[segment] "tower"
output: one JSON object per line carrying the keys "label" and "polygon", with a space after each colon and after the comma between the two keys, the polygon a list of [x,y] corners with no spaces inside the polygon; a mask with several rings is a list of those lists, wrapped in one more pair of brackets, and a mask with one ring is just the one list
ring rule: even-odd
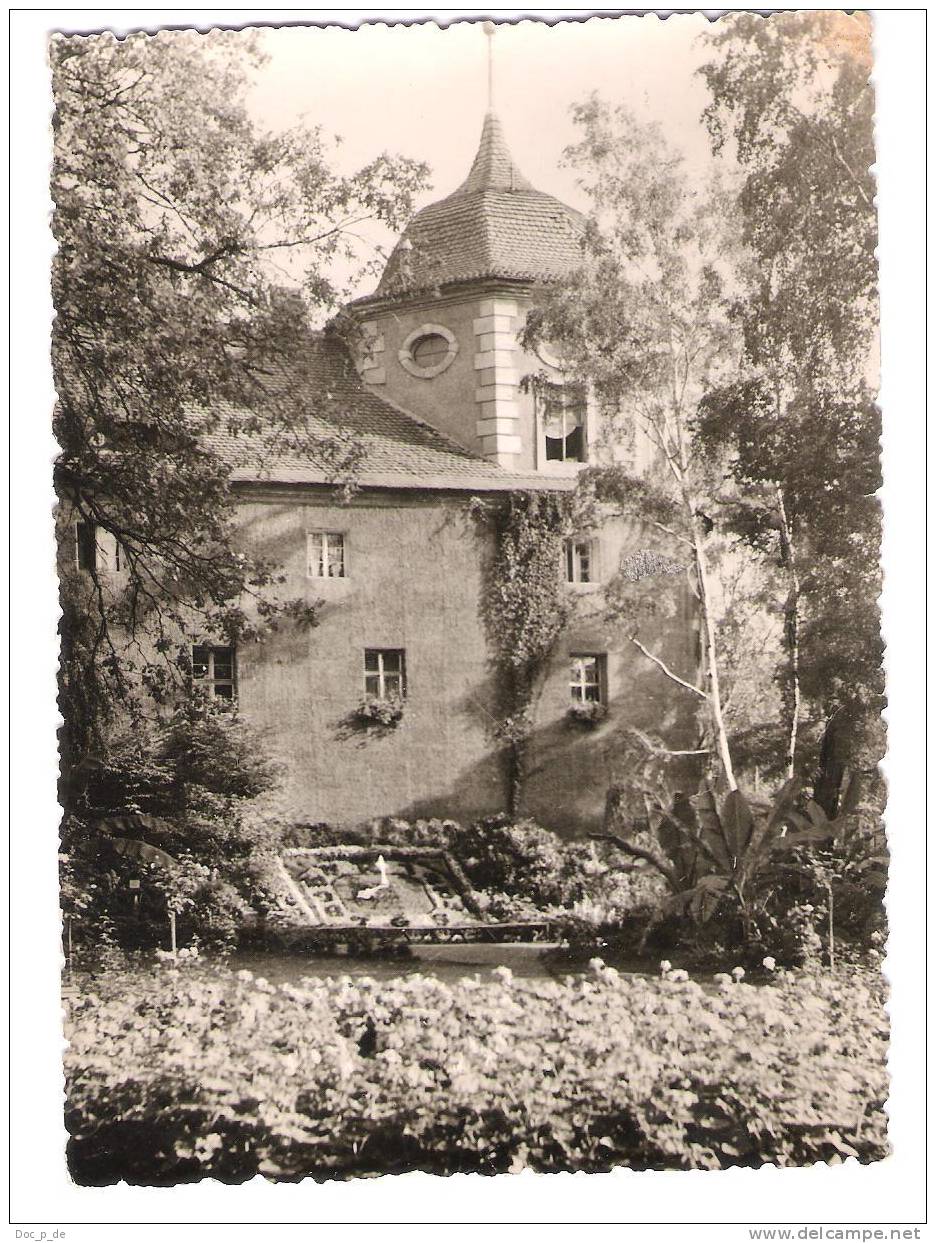
{"label": "tower", "polygon": [[[563,392],[556,360],[544,349],[536,356],[523,349],[518,338],[539,286],[567,275],[579,263],[583,221],[579,212],[534,187],[519,170],[506,143],[500,119],[490,110],[485,118],[477,152],[467,177],[453,193],[416,213],[394,249],[375,292],[354,302],[350,309],[362,331],[358,362],[363,379],[389,400],[440,429],[474,453],[511,470],[570,474],[585,460],[587,439],[585,407]],[[544,375],[546,400],[520,388],[524,374]]]}

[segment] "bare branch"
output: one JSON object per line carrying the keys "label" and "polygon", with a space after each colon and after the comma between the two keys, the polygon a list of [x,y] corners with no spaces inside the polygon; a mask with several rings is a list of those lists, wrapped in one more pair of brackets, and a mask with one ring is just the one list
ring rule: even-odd
{"label": "bare branch", "polygon": [[673,681],[703,699],[708,700],[709,696],[705,691],[678,676],[658,657],[649,651],[635,636],[631,635],[629,639],[645,656],[661,669],[663,673]]}
{"label": "bare branch", "polygon": [[661,857],[651,850],[636,845],[615,834],[609,833],[596,834],[592,833],[588,838],[595,841],[608,841],[624,853],[632,857],[648,863],[663,876],[674,893],[679,891],[678,879],[674,871]]}
{"label": "bare branch", "polygon": [[710,755],[710,748],[688,749],[671,749],[658,745],[639,728],[631,726],[629,732],[635,736],[647,750],[653,754],[668,757]]}

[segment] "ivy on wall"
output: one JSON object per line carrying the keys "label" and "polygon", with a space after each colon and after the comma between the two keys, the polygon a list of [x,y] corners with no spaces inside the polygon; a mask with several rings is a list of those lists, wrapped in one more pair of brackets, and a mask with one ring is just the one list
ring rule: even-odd
{"label": "ivy on wall", "polygon": [[537,686],[558,638],[569,619],[573,604],[561,574],[562,541],[570,531],[573,519],[573,500],[570,494],[517,491],[494,503],[474,502],[474,516],[494,529],[495,547],[482,588],[481,613],[500,694],[499,713],[494,732],[506,744],[508,760],[508,811],[519,814],[525,775],[526,754],[533,725],[532,705]]}

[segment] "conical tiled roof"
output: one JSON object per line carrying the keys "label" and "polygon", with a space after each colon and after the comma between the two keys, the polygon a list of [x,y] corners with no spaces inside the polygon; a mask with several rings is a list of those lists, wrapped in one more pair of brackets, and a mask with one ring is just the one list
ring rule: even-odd
{"label": "conical tiled roof", "polygon": [[520,173],[506,144],[499,119],[490,111],[485,119],[478,151],[466,180],[450,196],[421,210],[410,222],[390,258],[374,297],[385,297],[484,278],[502,278],[534,281],[556,279],[570,272],[579,262],[583,219],[581,214],[552,196],[539,191]]}
{"label": "conical tiled roof", "polygon": [[520,191],[536,192],[531,184],[518,170],[505,141],[501,124],[495,113],[487,112],[478,149],[468,177],[450,198],[493,190]]}

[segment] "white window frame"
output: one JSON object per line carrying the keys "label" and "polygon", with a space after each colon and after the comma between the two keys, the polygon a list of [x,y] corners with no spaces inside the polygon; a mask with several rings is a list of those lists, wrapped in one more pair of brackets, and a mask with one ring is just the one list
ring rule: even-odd
{"label": "white window frame", "polygon": [[[319,579],[342,579],[348,577],[348,542],[345,531],[318,529],[307,532],[306,545],[307,567],[307,577]],[[333,574],[329,572],[333,562],[331,558],[332,545],[340,549],[340,554],[334,563],[340,561],[341,573]],[[322,556],[320,560],[315,544],[317,540],[321,541]],[[318,572],[320,564],[324,572]]]}
{"label": "white window frame", "polygon": [[[405,698],[407,685],[406,672],[406,649],[366,648],[364,652],[364,689],[365,697],[382,701]],[[385,666],[385,659],[388,655],[399,656],[399,670],[386,671]],[[378,690],[376,695],[368,690],[368,678],[378,678]],[[387,681],[392,678],[399,681],[399,691],[387,692]],[[369,656],[376,656],[377,669],[368,669],[367,666]]]}
{"label": "white window frame", "polygon": [[[205,687],[211,697],[231,702],[237,698],[237,651],[235,645],[214,645],[201,643],[192,645],[192,660],[193,678],[197,684]],[[216,654],[230,652],[231,678],[217,676],[215,666]],[[196,663],[205,663],[207,672],[197,676],[194,671]],[[195,654],[199,650],[207,653],[207,660],[203,662],[196,662]],[[218,693],[218,687],[230,687],[231,692],[230,696]]]}
{"label": "white window frame", "polygon": [[[570,653],[570,677],[569,684],[571,705],[577,705],[590,703],[607,704],[607,686],[606,653],[591,653]],[[596,692],[592,695],[586,693],[592,689]],[[589,676],[592,670],[594,676]]]}

